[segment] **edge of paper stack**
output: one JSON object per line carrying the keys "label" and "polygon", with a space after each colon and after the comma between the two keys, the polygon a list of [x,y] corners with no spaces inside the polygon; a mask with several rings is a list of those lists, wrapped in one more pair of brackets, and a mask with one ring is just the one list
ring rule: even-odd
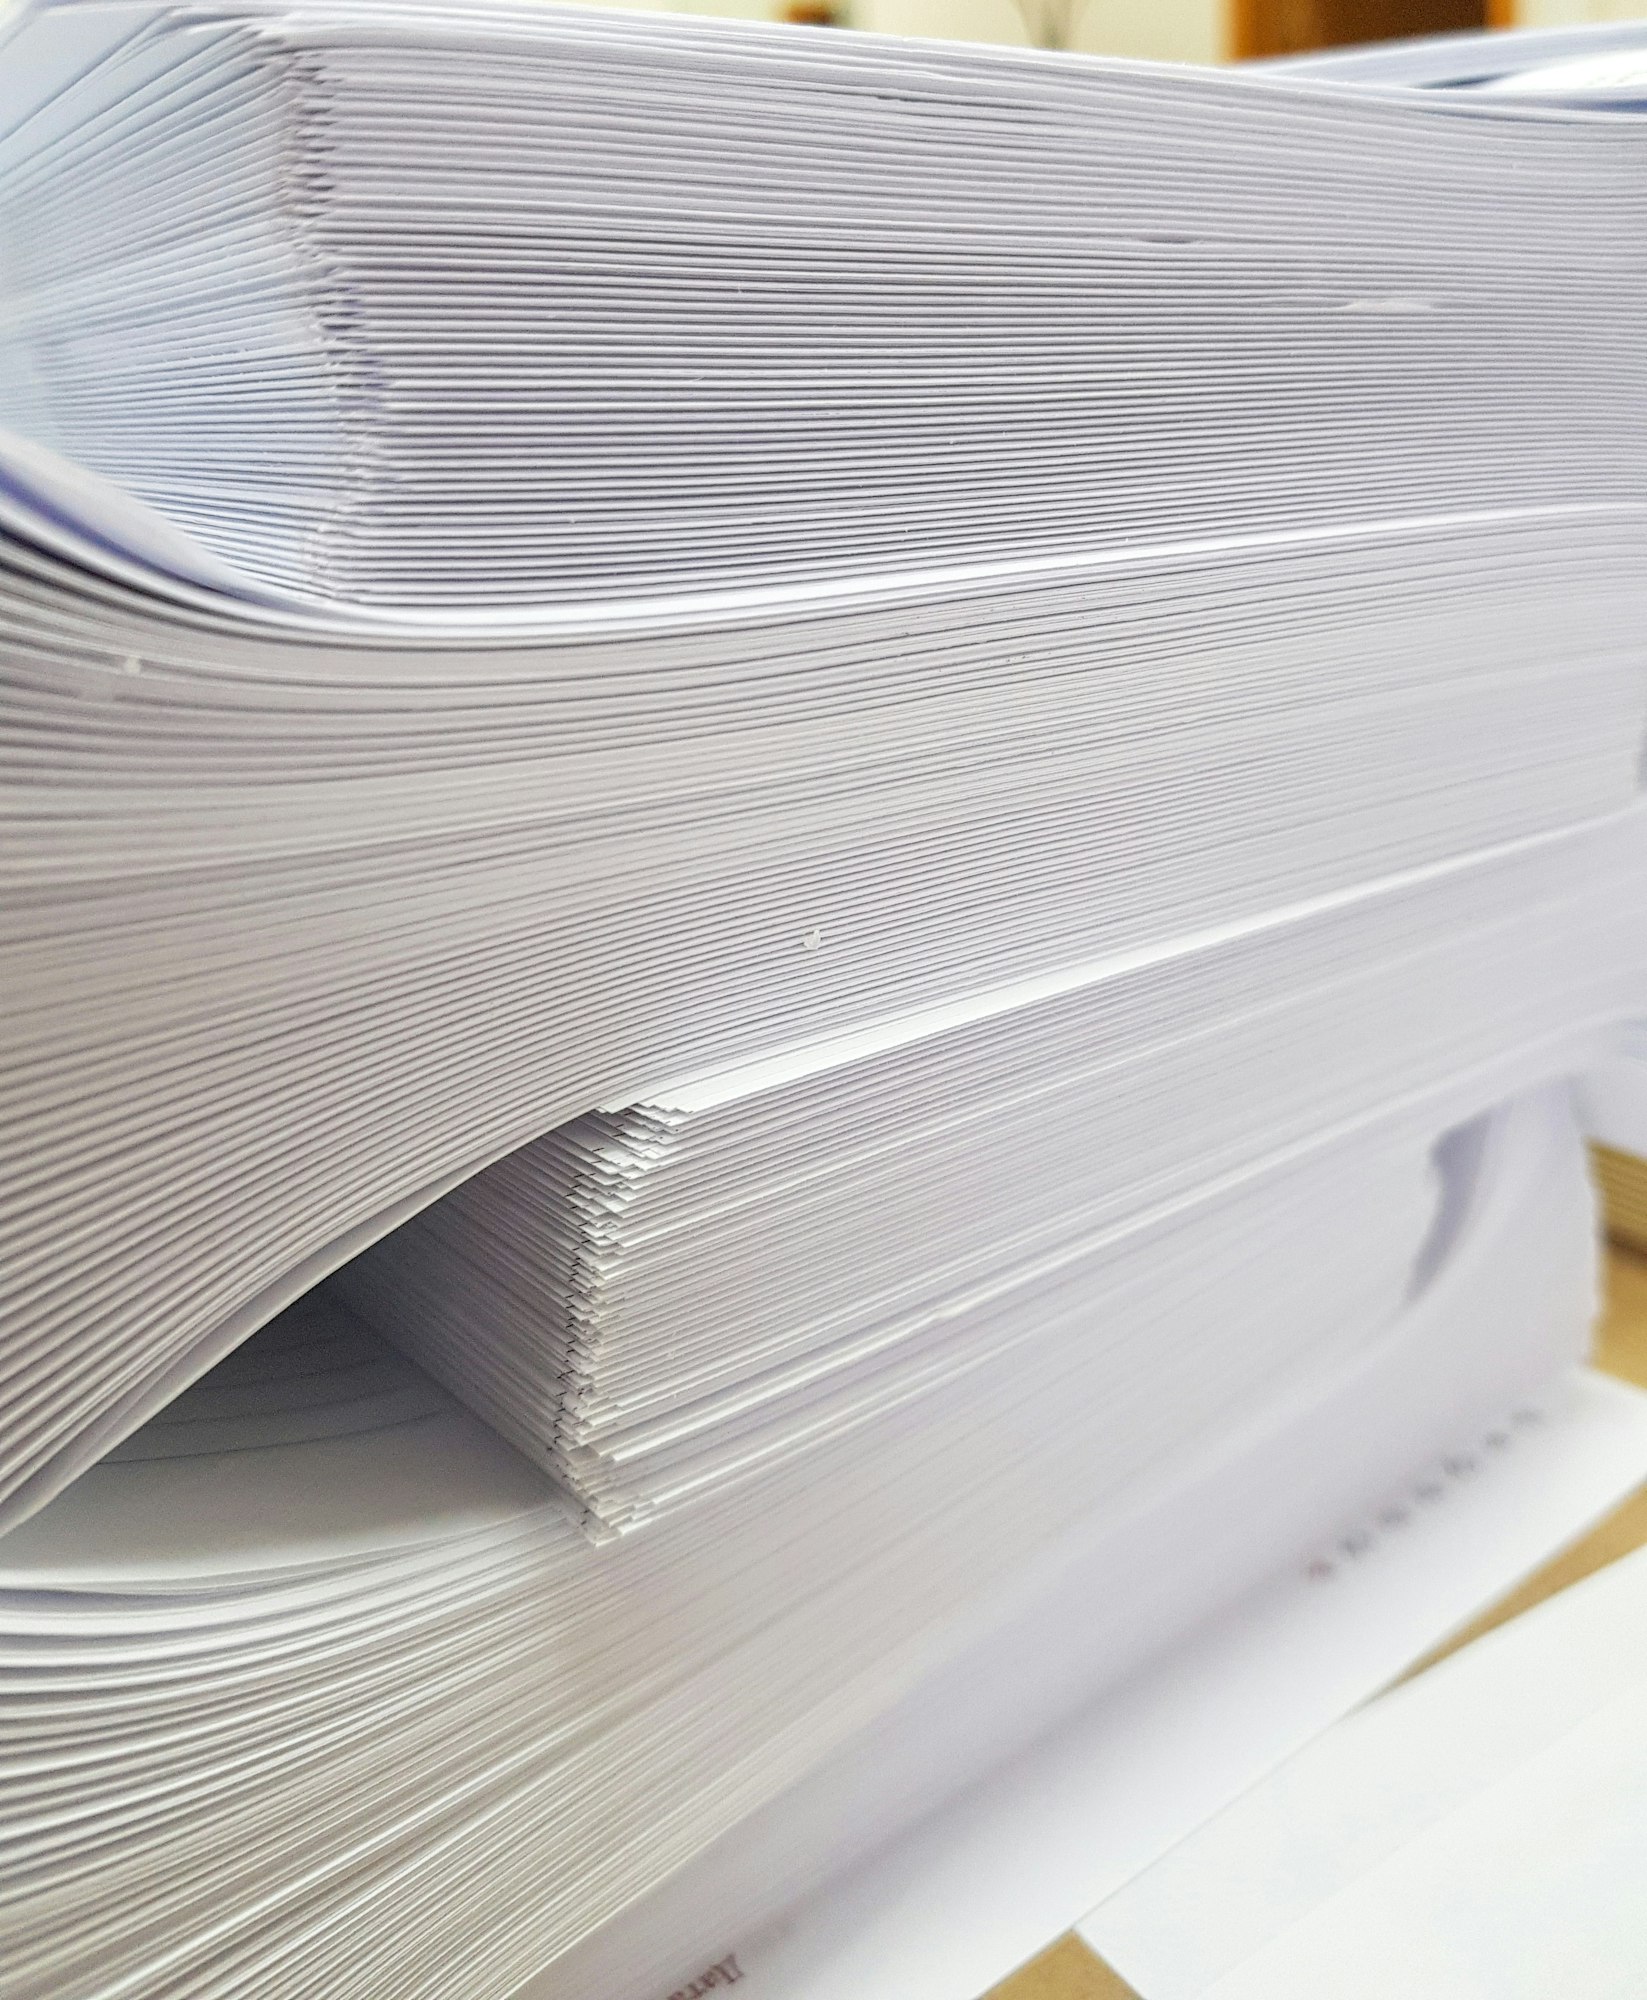
{"label": "edge of paper stack", "polygon": [[[59,0],[0,28],[0,725],[5,729],[6,1171],[0,1190],[0,1824],[9,2000],[658,1996],[742,1980],[824,2000],[861,1959],[735,1960],[745,1939],[806,1935],[800,1900],[901,1833],[1059,1727],[1108,1729],[1191,1659],[1272,1658],[1304,1628],[1249,1617],[1438,1462],[1609,1392],[1571,1385],[1593,1312],[1595,1224],[1571,1082],[1602,1090],[1647,1008],[1647,932],[1622,919],[1645,880],[1647,135],[1640,33],[1490,38],[1228,73],[660,17],[412,0]],[[1502,1491],[1388,1625],[1409,1652],[1323,1653],[1212,1790],[1121,1787],[1082,1885],[1151,1855],[1647,1471],[1640,1415],[1624,1393]],[[1211,1668],[1152,1723],[1166,1785],[1175,1721],[1238,1681]]]}

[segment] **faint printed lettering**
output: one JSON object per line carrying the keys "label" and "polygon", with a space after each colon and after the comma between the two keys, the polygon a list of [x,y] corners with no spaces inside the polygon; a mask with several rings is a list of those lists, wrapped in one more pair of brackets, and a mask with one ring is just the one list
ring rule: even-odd
{"label": "faint printed lettering", "polygon": [[727,1988],[741,1981],[744,1975],[734,1954],[729,1953],[691,1981],[668,1996],[668,2000],[704,2000],[718,1990]]}

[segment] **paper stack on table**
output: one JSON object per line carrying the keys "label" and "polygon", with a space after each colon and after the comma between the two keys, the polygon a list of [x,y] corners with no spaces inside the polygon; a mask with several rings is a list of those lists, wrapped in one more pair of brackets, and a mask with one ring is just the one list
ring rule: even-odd
{"label": "paper stack on table", "polygon": [[777,1866],[737,1915],[894,1830],[1013,1734],[1024,1741],[1581,1351],[1592,1223],[1564,1080],[1610,1055],[1647,989],[1647,948],[1614,920],[1647,871],[1643,305],[1644,126],[1531,96],[1183,69],[536,7],[69,4],[12,24],[0,84],[0,603],[7,800],[0,1558],[18,1784],[5,1806],[18,1995],[497,1994],[606,1940],[599,2000],[690,1975],[642,1939],[645,1899],[1047,1603],[1072,1576],[1115,1616],[1101,1643],[1065,1632],[977,1744],[914,1720],[842,1816],[796,1805]]}

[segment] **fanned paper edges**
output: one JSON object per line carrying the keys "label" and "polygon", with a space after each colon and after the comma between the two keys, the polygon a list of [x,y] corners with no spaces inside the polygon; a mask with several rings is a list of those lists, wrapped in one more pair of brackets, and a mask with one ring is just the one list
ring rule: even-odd
{"label": "fanned paper edges", "polygon": [[[0,499],[13,526],[67,555],[187,601],[220,596],[271,622],[450,636],[549,633],[755,616],[980,588],[1169,543],[1215,551],[1272,537],[1377,534],[1462,513],[1641,508],[1631,463],[1593,434],[1580,483],[1570,449],[1610,372],[1639,365],[1593,342],[1594,239],[1640,228],[1643,202],[1617,168],[1640,151],[1630,119],[1553,117],[1519,75],[1425,76],[1469,89],[1342,88],[1330,62],[1221,73],[864,37],[774,36],[738,23],[495,8],[131,5],[68,2],[26,10],[7,30],[10,201],[0,260],[11,304],[0,340]],[[1539,286],[1505,278],[1483,174],[1507,202],[1536,187],[1565,225],[1538,233]],[[1342,128],[1330,219],[1285,161],[1303,103]],[[1417,177],[1430,201],[1425,251],[1367,291],[1365,257]],[[1508,440],[1480,351],[1508,351],[1541,378]],[[440,165],[423,215],[414,168],[392,162],[404,92]],[[1200,314],[1209,273],[1257,313],[1252,347]],[[522,61],[521,88],[479,126],[488,64]],[[1173,147],[1235,148],[1240,174],[1181,173]],[[778,248],[748,186],[767,168],[793,240]],[[671,118],[685,73],[713,115],[701,124]],[[521,287],[548,282],[557,304],[548,321],[521,315]],[[445,90],[420,93],[415,62],[440,49]],[[1448,407],[1449,451],[1420,450],[1437,406]],[[1219,475],[1186,479],[1175,468],[1187,445]],[[946,318],[965,310],[970,340],[946,341]],[[1292,394],[1275,397],[1272,364],[1284,353]],[[1140,199],[1136,160],[1155,153],[1157,169]],[[669,299],[655,340],[650,281]]]}
{"label": "fanned paper edges", "polygon": [[[436,1381],[550,1481],[598,1543],[728,1490],[1008,1361],[1013,1349],[1099,1343],[1106,1313],[1128,1330],[1176,1240],[1214,1262],[1220,1232],[1235,1229],[1251,1259],[1267,1226],[1278,1280],[1293,1242],[1351,1274],[1344,1298],[1252,1331],[1227,1373],[1197,1365],[1209,1425],[1288,1375],[1325,1384],[1402,1330],[1474,1208],[1490,1112],[1606,1055],[1628,1001],[1617,964],[1597,963],[1582,1002],[1568,980],[1539,979],[1558,924],[1584,960],[1642,865],[1647,826],[1634,810],[1610,825],[1427,871],[1290,911],[659,1089],[652,1101],[585,1114],[473,1176],[364,1248],[261,1334],[257,1309],[82,1432],[46,1494],[20,1490],[24,1514],[85,1470],[392,1431],[451,1410]],[[420,1472],[394,1458],[386,1493],[348,1522],[338,1548],[440,1532],[457,1511],[532,1506],[532,1484],[451,1422],[423,1426],[440,1451]],[[1299,1048],[1405,1013],[1401,1094],[1388,1100],[1392,1048],[1351,1062],[1327,1099],[1296,1064]],[[1228,1018],[1250,968],[1333,951],[1334,936],[1360,961],[1348,990],[1341,976]],[[1250,1079],[1249,1092],[1212,1122],[1201,1092],[1232,1064]],[[1122,1039],[1139,1020],[1151,1020],[1171,1055],[1159,1072]],[[1384,960],[1413,918],[1442,943]],[[1191,1422],[1185,1380],[1171,1374],[1174,1423]],[[361,1454],[362,1495],[384,1476]],[[1575,870],[1591,892],[1571,908]]]}
{"label": "fanned paper edges", "polygon": [[[1488,550],[1502,604],[1540,556],[1584,579],[1561,698],[1542,696],[1532,652],[1448,721],[1467,742],[1515,708],[1529,743],[1419,838],[1396,786],[1365,809],[1353,856],[1224,894],[1262,928],[1313,938],[1343,898],[1366,916],[1359,966],[1371,1018],[1380,912],[1466,871],[1426,976],[1457,990],[1539,996],[1471,1044],[1403,1024],[1385,1064],[1433,1131],[1567,1070],[1632,1008],[1634,959],[1597,950],[1604,895],[1571,900],[1567,870],[1623,881],[1636,866],[1639,594],[1603,549],[1641,549],[1647,517],[1622,412],[1639,402],[1643,362],[1612,246],[1647,220],[1637,125],[1481,91],[1342,90],[1329,69],[1233,76],[617,16],[398,8],[66,6],[36,8],[8,27],[8,319],[0,339],[0,496],[33,613],[32,548],[127,637],[121,669],[162,687],[191,631],[270,647],[247,672],[345,684],[382,668],[382,646],[470,648],[502,678],[561,673],[560,641],[605,645],[602,695],[666,670],[697,695],[719,675],[799,679],[796,648],[883,621],[886,662],[973,617],[1002,629],[993,673],[1014,697],[1035,680],[1041,591],[1105,592],[1103,618],[1121,619],[1171,571],[1206,580],[1213,647],[1263,632],[1274,590],[1322,593],[1357,559],[1390,563],[1389,616],[1439,619],[1474,550]],[[837,1246],[843,1302],[866,1229],[928,1231],[912,1134],[871,1170],[863,1150],[724,1200],[705,1192],[736,1131],[796,1097],[785,1157],[802,1159],[815,1106],[778,1060],[741,1106],[659,1088],[677,1068],[823,1048],[854,1090],[864,1032],[953,1063],[944,1003],[1038,1033],[1047,977],[1103,1008],[1141,978],[1154,1006],[1204,975],[1209,1047],[1238,941],[1210,938],[1167,863],[1139,857],[1168,800],[1211,819],[1195,744],[1136,800],[1116,756],[1113,875],[1147,907],[1131,923],[1014,925],[999,883],[969,916],[1008,937],[985,983],[963,957],[883,992],[877,925],[919,958],[923,911],[866,887],[859,984],[758,1008],[732,1032],[633,1037],[442,1143],[381,1202],[364,1194],[223,1309],[175,1312],[145,1373],[137,1330],[103,1301],[80,1368],[81,1418],[51,1408],[1,1460],[0,1522],[31,1512],[336,1264],[368,1252],[334,1287],[572,1494],[597,1537],[624,1531],[817,1441],[885,1408],[1023,1340],[1079,1269],[1178,1217],[1175,1164],[1058,1190],[1068,1159],[1006,1095],[976,1102],[966,1142],[934,1111],[923,1134],[966,1174],[1015,1158],[980,1244],[945,1243],[831,1316],[761,1293],[730,1300],[689,1242],[725,1240],[728,1270],[753,1271],[749,1213],[824,1298],[811,1228]],[[334,785],[302,805],[241,813],[232,765],[219,795],[156,813],[140,784],[132,823],[156,841],[143,885],[342,846]],[[407,235],[374,146],[394,125],[400,51],[449,53],[428,115],[451,116],[451,207]],[[1425,703],[1392,670],[1348,719],[1289,831],[1307,849],[1337,782],[1346,801],[1409,756]],[[450,831],[455,852],[497,833],[487,798],[361,791],[365,837],[389,850]],[[1499,917],[1479,966],[1457,944],[1484,895],[1574,924],[1575,986],[1539,985],[1543,957]],[[508,103],[504,153],[465,126],[472,54],[554,56]],[[679,354],[663,374],[624,330],[657,310],[588,249],[622,232],[631,264],[661,274]],[[108,874],[67,813],[28,820],[30,889]],[[968,785],[926,823],[927,776],[899,774],[910,819],[939,850],[996,786],[986,717]],[[1299,111],[1330,114],[1343,176],[1326,220],[1283,146]],[[1231,801],[1280,782],[1285,745],[1258,761],[1245,723],[1226,743]],[[671,1372],[665,1323],[684,1310],[724,1351]],[[756,155],[797,233],[774,287]],[[792,965],[839,953],[839,930],[798,899]],[[397,257],[464,277],[438,313],[399,283]],[[507,1253],[485,1282],[452,1261],[462,1228],[487,1229]],[[1292,1163],[1233,1147],[1198,1200]],[[1305,1138],[1324,1148],[1383,1104],[1370,1081]],[[1517,352],[1528,381],[1511,427],[1482,348]],[[1425,186],[1423,251],[1385,232],[1389,206]],[[1241,173],[1180,173],[1173,149],[1234,146]],[[746,780],[731,754],[702,779],[708,824]],[[612,145],[655,177],[647,203],[612,193]],[[523,330],[511,286],[550,279],[556,312]],[[577,801],[594,828],[629,801],[620,772]],[[669,129],[684,63],[715,117]],[[751,435],[747,495],[720,491],[715,466]],[[825,759],[817,738],[773,761],[769,784]],[[1150,1120],[1116,1114],[1113,1146],[1144,1145]],[[781,103],[789,123],[768,160],[759,113]],[[733,881],[741,856],[700,873],[706,901]],[[865,885],[886,849],[867,837],[851,857]],[[685,633],[703,641],[686,675],[668,649]],[[667,937],[679,903],[660,893],[651,924]],[[1506,188],[1531,206],[1504,237]],[[1063,635],[1045,671],[1074,676]],[[1344,996],[1322,987],[1319,1035]],[[467,263],[476,215],[494,232]]]}

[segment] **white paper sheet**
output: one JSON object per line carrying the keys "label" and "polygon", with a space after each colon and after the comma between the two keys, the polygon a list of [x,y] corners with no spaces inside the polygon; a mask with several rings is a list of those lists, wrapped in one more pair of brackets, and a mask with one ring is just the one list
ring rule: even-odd
{"label": "white paper sheet", "polygon": [[[650,1977],[624,1974],[623,1923],[614,1924],[610,1955],[574,1960],[523,1988],[518,2000],[557,2000],[566,1993],[634,2000],[667,1993],[728,1949],[734,1952],[751,2000],[859,2000],[864,1993],[896,1993],[900,2000],[974,2000],[1312,1737],[1371,1695],[1585,1528],[1647,1476],[1647,1395],[1585,1370],[1536,1401],[1537,1421],[1508,1422],[1509,1448],[1463,1439],[1452,1474],[1439,1464],[1416,1482],[1438,1498],[1403,1489],[1387,1502],[1409,1511],[1399,1529],[1352,1521],[1318,1551],[1331,1577],[1292,1570],[889,1847],[799,1903],[771,1930],[741,1934],[732,1926]],[[715,1896],[716,1867],[663,1890],[651,1932],[686,1931]],[[781,1814],[762,1830],[748,1860],[754,1873],[775,1871],[786,1842]],[[1371,1539],[1356,1557],[1337,1545]],[[849,1790],[834,1809],[851,1813]]]}
{"label": "white paper sheet", "polygon": [[1647,1983],[1647,1905],[1640,1892],[1647,1847],[1647,1549],[1573,1586],[1340,1722],[1086,1918],[1082,1934],[1149,2000],[1288,2000],[1308,1994],[1454,1996],[1637,1995]]}

